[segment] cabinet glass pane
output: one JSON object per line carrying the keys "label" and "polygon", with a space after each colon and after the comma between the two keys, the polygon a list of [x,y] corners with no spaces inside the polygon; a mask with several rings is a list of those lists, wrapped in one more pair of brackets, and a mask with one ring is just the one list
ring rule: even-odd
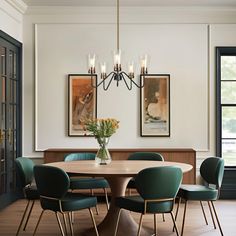
{"label": "cabinet glass pane", "polygon": [[14,52],[10,50],[9,55],[9,68],[10,78],[12,78],[14,73],[13,61],[14,59]]}
{"label": "cabinet glass pane", "polygon": [[236,139],[223,139],[222,142],[222,157],[224,158],[225,162],[225,166],[236,166]]}
{"label": "cabinet glass pane", "polygon": [[224,104],[236,104],[236,82],[224,81],[222,81],[221,84],[221,103]]}
{"label": "cabinet glass pane", "polygon": [[6,81],[5,77],[2,77],[1,80],[2,85],[1,83],[2,91],[2,95],[1,93],[2,101],[3,102],[7,101],[6,100],[5,96],[6,98],[6,92],[5,94],[6,88]]}
{"label": "cabinet glass pane", "polygon": [[16,117],[17,119],[16,114],[17,108],[15,104],[14,106],[14,108],[13,113],[14,111],[13,116],[14,116],[13,119],[13,127],[15,130],[17,125],[17,121]]}
{"label": "cabinet glass pane", "polygon": [[0,57],[1,67],[1,72],[2,70],[1,74],[3,75],[6,75],[6,48],[1,46],[0,47],[0,55],[1,59]]}
{"label": "cabinet glass pane", "polygon": [[228,107],[222,107],[222,138],[236,138],[236,107],[230,107],[226,106]]}
{"label": "cabinet glass pane", "polygon": [[14,90],[13,95],[14,99],[13,102],[16,103],[17,103],[17,81],[13,81],[13,92]]}
{"label": "cabinet glass pane", "polygon": [[16,60],[16,53],[14,53],[13,56],[14,56],[13,59],[13,78],[16,79],[16,65],[17,61]]}
{"label": "cabinet glass pane", "polygon": [[1,118],[0,122],[1,120],[0,128],[3,129],[5,128],[5,113],[6,105],[7,104],[3,103],[1,105]]}
{"label": "cabinet glass pane", "polygon": [[236,80],[236,56],[221,56],[221,80]]}

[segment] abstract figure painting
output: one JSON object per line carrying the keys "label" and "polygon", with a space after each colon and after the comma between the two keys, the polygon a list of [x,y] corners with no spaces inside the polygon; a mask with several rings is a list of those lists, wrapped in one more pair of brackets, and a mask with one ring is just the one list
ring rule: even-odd
{"label": "abstract figure painting", "polygon": [[[96,90],[91,85],[91,76],[86,74],[68,74],[68,84],[69,92],[68,90],[69,98],[68,127],[68,136],[87,136],[86,131],[84,124],[84,121],[88,119],[93,119],[97,117],[97,95]],[[97,78],[96,75],[93,75],[94,84]]]}
{"label": "abstract figure painting", "polygon": [[166,74],[149,74],[144,76],[144,86],[141,90],[140,103],[140,110],[141,118],[140,116],[141,126],[141,136],[145,137],[170,136],[170,75]]}

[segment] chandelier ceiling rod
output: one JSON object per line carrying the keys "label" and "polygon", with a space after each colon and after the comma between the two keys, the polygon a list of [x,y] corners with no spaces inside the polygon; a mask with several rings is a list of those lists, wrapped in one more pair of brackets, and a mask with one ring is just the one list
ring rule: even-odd
{"label": "chandelier ceiling rod", "polygon": [[120,22],[119,11],[119,0],[117,0],[117,51],[120,49],[119,44],[119,22],[120,24],[119,20]]}

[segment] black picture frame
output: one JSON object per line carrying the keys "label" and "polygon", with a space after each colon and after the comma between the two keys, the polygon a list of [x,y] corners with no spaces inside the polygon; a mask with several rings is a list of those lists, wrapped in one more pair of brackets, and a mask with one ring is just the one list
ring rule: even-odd
{"label": "black picture frame", "polygon": [[81,136],[79,137],[93,136],[87,132],[84,125],[84,121],[88,119],[93,119],[97,118],[97,90],[91,86],[91,82],[95,84],[97,81],[97,75],[93,75],[85,74],[69,74],[68,77],[68,136]]}
{"label": "black picture frame", "polygon": [[144,87],[140,89],[140,137],[170,137],[170,74],[148,74],[146,75],[140,75],[144,83]]}

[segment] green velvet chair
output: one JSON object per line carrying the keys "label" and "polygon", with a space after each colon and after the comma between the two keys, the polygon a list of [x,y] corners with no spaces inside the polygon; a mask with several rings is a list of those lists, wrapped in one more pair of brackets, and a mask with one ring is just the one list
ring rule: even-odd
{"label": "green velvet chair", "polygon": [[[97,236],[99,235],[97,229],[93,214],[90,208],[96,206],[97,202],[97,197],[87,196],[78,193],[68,192],[70,185],[70,179],[68,175],[63,170],[56,167],[49,166],[43,165],[36,165],[34,168],[35,179],[39,194],[40,194],[40,201],[42,209],[43,209],[41,213],[34,231],[34,235],[35,235],[40,222],[42,217],[45,210],[49,210],[55,212],[56,217],[58,222],[61,233],[64,236],[67,231],[67,222],[66,218],[68,217],[70,231],[72,236],[74,235],[72,223],[71,214],[69,213],[76,211],[84,209],[89,209],[91,217],[95,230]],[[59,213],[61,213],[63,217],[65,232],[63,228],[59,217]]]}
{"label": "green velvet chair", "polygon": [[34,169],[34,164],[32,160],[28,158],[22,157],[18,157],[15,161],[16,165],[16,170],[18,178],[19,176],[19,181],[21,188],[22,186],[24,196],[27,200],[27,204],[18,227],[16,235],[19,235],[20,230],[25,219],[26,219],[23,230],[25,231],[33,208],[35,201],[39,199],[39,195],[36,187],[37,186],[32,184],[34,178],[33,167]]}
{"label": "green velvet chair", "polygon": [[[156,161],[164,161],[164,159],[162,155],[158,153],[152,152],[138,152],[131,154],[128,158],[128,160],[139,160]],[[127,189],[132,190],[130,189],[136,189],[135,182],[135,178],[132,178],[129,182],[127,186]],[[131,190],[130,192],[131,195]]]}
{"label": "green velvet chair", "polygon": [[[87,178],[75,177],[71,177],[70,180],[70,188],[73,192],[73,190],[82,189],[90,189],[91,191],[92,196],[93,194],[93,189],[103,189],[106,200],[106,205],[108,210],[109,206],[109,204],[107,192],[107,188],[109,188],[109,185],[107,181],[103,178]],[[91,160],[95,160],[95,158],[96,154],[92,153],[72,153],[67,155],[66,154],[64,161],[76,161]],[[96,207],[97,215],[98,213],[98,208]]]}
{"label": "green velvet chair", "polygon": [[179,200],[177,208],[176,215],[175,219],[177,219],[178,212],[181,199],[185,200],[183,219],[182,225],[181,236],[183,235],[186,216],[187,205],[188,201],[200,201],[201,206],[206,223],[208,224],[202,203],[202,201],[207,201],[210,211],[215,230],[216,228],[213,213],[214,212],[215,217],[219,227],[221,235],[223,236],[223,232],[221,227],[213,201],[216,201],[219,197],[221,184],[222,182],[224,170],[224,161],[222,158],[214,157],[209,157],[203,161],[200,167],[200,173],[206,185],[181,185],[178,194]]}
{"label": "green velvet chair", "polygon": [[121,210],[124,209],[135,212],[141,213],[138,231],[137,235],[140,235],[142,223],[143,215],[148,214],[154,214],[154,234],[157,235],[156,218],[156,214],[170,213],[173,221],[174,226],[176,230],[177,236],[179,235],[172,211],[175,203],[175,198],[182,180],[182,172],[180,168],[171,166],[165,166],[163,167],[155,167],[147,168],[139,172],[135,180],[136,187],[139,194],[138,196],[131,195],[133,196],[118,197],[115,202],[116,206],[120,208],[117,221],[115,232],[114,236],[116,236],[118,230],[118,226]]}
{"label": "green velvet chair", "polygon": [[[136,152],[132,154],[128,157],[128,160],[139,160],[156,161],[164,161],[164,160],[163,156],[159,153],[151,152]],[[129,195],[131,195],[132,191],[132,189],[136,189],[135,182],[135,178],[132,178],[128,183],[127,188],[129,192]],[[165,220],[164,213],[163,215],[162,213],[163,223]]]}

